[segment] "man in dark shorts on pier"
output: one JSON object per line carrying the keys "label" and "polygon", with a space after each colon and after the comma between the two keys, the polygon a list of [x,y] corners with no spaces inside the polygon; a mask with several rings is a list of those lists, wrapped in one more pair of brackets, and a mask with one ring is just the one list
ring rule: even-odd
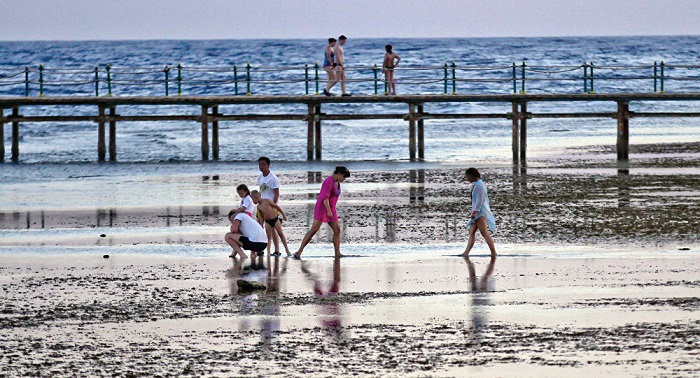
{"label": "man in dark shorts on pier", "polygon": [[233,210],[228,213],[228,218],[231,222],[230,232],[225,235],[225,241],[233,248],[233,252],[229,257],[235,258],[237,254],[243,259],[248,257],[243,250],[248,250],[260,256],[264,254],[264,250],[267,248],[268,240],[266,232],[258,222],[248,215],[244,213],[239,213],[234,215],[235,211]]}

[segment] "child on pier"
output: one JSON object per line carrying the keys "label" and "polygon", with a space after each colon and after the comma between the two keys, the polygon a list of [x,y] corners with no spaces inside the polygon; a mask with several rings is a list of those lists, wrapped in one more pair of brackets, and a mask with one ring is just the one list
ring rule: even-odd
{"label": "child on pier", "polygon": [[[251,193],[253,201],[257,206],[257,212],[263,216],[260,220],[265,222],[264,225],[268,240],[267,250],[269,255],[270,251],[270,241],[273,235],[273,229],[276,231],[286,251],[287,256],[291,256],[283,230],[279,215],[281,215],[286,222],[287,217],[282,208],[271,200],[262,198],[260,192],[254,189]],[[276,256],[280,255],[279,251],[275,251],[274,254]]]}
{"label": "child on pier", "polygon": [[396,90],[394,78],[394,69],[399,63],[401,59],[400,56],[392,51],[392,45],[389,44],[385,46],[386,52],[382,66],[382,70],[385,75],[385,81],[387,84],[387,95],[396,95]]}

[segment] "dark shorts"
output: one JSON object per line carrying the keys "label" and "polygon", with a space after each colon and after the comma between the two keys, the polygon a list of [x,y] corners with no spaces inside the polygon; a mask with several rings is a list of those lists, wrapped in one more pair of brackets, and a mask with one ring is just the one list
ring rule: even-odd
{"label": "dark shorts", "polygon": [[267,243],[253,242],[249,240],[250,239],[244,236],[240,236],[239,240],[243,245],[243,249],[256,252],[260,252],[266,249],[267,247]]}
{"label": "dark shorts", "polygon": [[274,228],[276,224],[279,220],[279,217],[275,217],[274,219],[266,220],[264,221],[268,224],[273,228]]}

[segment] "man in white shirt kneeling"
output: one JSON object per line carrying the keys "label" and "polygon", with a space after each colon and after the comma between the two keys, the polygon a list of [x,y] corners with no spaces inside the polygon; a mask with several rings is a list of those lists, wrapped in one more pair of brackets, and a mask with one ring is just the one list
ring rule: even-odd
{"label": "man in white shirt kneeling", "polygon": [[231,222],[230,232],[225,235],[225,241],[233,248],[233,252],[229,257],[235,258],[238,253],[243,260],[248,257],[243,250],[248,250],[260,256],[264,254],[264,251],[267,247],[267,235],[265,231],[259,223],[248,215],[244,213],[239,213],[232,217],[235,211],[233,210],[228,213],[228,218]]}

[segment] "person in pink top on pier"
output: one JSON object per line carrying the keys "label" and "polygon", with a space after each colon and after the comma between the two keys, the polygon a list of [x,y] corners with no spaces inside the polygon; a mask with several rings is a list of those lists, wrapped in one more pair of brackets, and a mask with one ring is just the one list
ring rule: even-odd
{"label": "person in pink top on pier", "polygon": [[336,206],[339,197],[341,193],[341,183],[350,176],[349,170],[343,166],[338,166],[332,175],[325,179],[320,190],[314,210],[314,220],[312,226],[303,239],[298,251],[294,254],[294,258],[299,259],[305,247],[319,230],[323,223],[328,223],[333,231],[333,241],[335,252],[335,257],[338,258],[343,256],[340,252],[340,228]]}

